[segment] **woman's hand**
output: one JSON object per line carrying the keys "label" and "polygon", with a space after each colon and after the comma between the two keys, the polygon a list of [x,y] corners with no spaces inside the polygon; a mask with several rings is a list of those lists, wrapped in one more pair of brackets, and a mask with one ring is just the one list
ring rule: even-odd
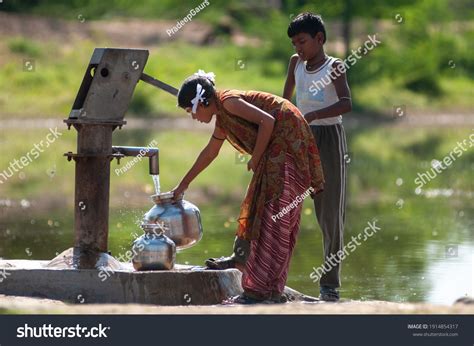
{"label": "woman's hand", "polygon": [[173,192],[173,199],[175,199],[175,200],[184,193],[185,189],[186,191],[189,185],[188,183],[182,181],[170,192]]}
{"label": "woman's hand", "polygon": [[253,156],[252,157],[248,162],[247,167],[248,171],[252,170],[254,172],[256,171],[258,164],[259,160],[255,160],[257,159]]}

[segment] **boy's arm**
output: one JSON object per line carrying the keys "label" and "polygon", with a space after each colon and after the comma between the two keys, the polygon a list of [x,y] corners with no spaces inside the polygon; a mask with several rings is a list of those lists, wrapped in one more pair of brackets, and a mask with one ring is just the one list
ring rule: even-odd
{"label": "boy's arm", "polygon": [[[312,122],[314,120],[318,119],[322,119],[332,117],[344,114],[350,112],[352,109],[351,95],[347,80],[345,70],[343,74],[339,69],[339,74],[333,81],[335,88],[339,101],[327,107],[314,111],[308,113],[304,115],[304,116],[308,123]],[[339,61],[333,62],[333,68],[337,70],[338,65],[343,63]]]}
{"label": "boy's arm", "polygon": [[284,87],[283,93],[283,97],[291,102],[291,101],[295,86],[295,78],[294,73],[297,61],[298,61],[298,56],[299,55],[295,54],[291,56],[289,63],[286,81]]}

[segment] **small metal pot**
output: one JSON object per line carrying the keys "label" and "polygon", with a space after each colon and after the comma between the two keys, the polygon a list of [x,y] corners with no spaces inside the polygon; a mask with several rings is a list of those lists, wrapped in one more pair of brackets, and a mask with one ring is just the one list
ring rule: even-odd
{"label": "small metal pot", "polygon": [[145,233],[134,241],[132,249],[134,254],[132,261],[133,266],[137,271],[152,270],[170,270],[174,267],[176,255],[176,247],[174,242],[163,233],[163,229],[159,227],[148,227],[145,225],[141,225]]}
{"label": "small metal pot", "polygon": [[169,237],[176,245],[177,249],[185,249],[193,246],[202,239],[203,231],[201,221],[200,212],[198,208],[190,202],[183,200],[183,195],[173,201],[173,193],[169,192],[164,194],[153,195],[152,198],[155,204],[144,216],[143,223],[148,227],[152,227],[158,225],[164,225],[165,229],[165,235]]}

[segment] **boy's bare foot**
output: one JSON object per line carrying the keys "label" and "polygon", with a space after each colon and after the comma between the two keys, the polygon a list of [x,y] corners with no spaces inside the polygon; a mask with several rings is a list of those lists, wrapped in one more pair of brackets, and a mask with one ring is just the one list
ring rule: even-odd
{"label": "boy's bare foot", "polygon": [[339,292],[334,288],[333,288],[326,286],[321,286],[320,289],[320,300],[322,300],[328,302],[338,302],[340,298],[339,296]]}

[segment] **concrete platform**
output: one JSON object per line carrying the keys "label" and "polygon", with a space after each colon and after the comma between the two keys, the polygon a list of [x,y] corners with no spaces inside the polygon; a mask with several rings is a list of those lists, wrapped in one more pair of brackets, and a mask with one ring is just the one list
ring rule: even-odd
{"label": "concrete platform", "polygon": [[193,266],[176,265],[174,270],[168,271],[158,271],[136,272],[129,263],[121,263],[124,269],[106,272],[97,270],[47,268],[49,261],[13,260],[0,260],[0,294],[44,298],[80,304],[91,303],[114,303],[123,304],[130,303],[164,305],[207,305],[218,304],[228,297],[242,293],[241,282],[241,272],[236,269],[230,269],[221,271],[205,270],[201,267]]}

